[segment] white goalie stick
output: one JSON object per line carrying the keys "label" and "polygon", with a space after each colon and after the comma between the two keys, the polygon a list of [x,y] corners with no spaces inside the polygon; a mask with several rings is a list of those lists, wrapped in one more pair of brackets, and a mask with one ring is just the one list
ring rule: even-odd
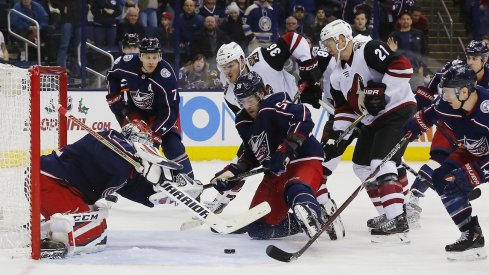
{"label": "white goalie stick", "polygon": [[[262,203],[233,219],[225,220],[219,217],[195,199],[167,181],[155,185],[155,189],[164,192],[180,205],[184,205],[192,214],[217,231],[222,234],[227,234],[235,231],[255,221],[269,213],[271,210],[270,205],[266,202]],[[58,109],[59,113],[68,118],[87,132],[132,165],[133,165],[136,170],[141,170],[142,166],[139,162],[133,159],[125,153],[89,127],[82,121],[71,114],[66,108],[59,106]]]}

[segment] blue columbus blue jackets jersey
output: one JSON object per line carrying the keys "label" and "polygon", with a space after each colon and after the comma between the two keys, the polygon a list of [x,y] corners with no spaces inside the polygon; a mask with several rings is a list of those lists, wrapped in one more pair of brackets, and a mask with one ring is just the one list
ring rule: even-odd
{"label": "blue columbus blue jackets jersey", "polygon": [[[136,172],[133,166],[99,141],[90,135],[86,135],[78,141],[72,144],[67,145],[58,152],[53,152],[49,155],[41,156],[41,173],[57,179],[68,187],[74,187],[78,190],[85,201],[89,204],[95,203],[98,199],[103,198],[112,193],[116,192],[129,199],[151,207],[154,205],[146,198],[155,193],[151,185],[143,176]],[[108,130],[100,133],[103,137],[128,155],[133,157],[135,150],[120,133],[113,130]]]}
{"label": "blue columbus blue jackets jersey", "polygon": [[489,136],[489,90],[480,86],[477,86],[478,99],[474,108],[469,112],[459,109],[456,110],[451,107],[449,103],[443,100],[439,97],[434,101],[436,102],[424,111],[424,116],[429,123],[433,124],[438,120],[444,122],[453,132],[455,136],[464,146],[469,152],[475,156],[480,158],[485,163],[489,161],[489,144],[488,140]]}
{"label": "blue columbus blue jackets jersey", "polygon": [[240,110],[237,115],[235,121],[237,130],[245,145],[244,153],[242,158],[256,167],[264,161],[269,160],[271,156],[288,135],[300,135],[306,138],[302,146],[298,148],[298,157],[293,162],[315,159],[323,161],[323,151],[321,146],[311,133],[314,126],[309,110],[304,105],[291,103],[286,93],[275,93],[266,97],[260,103],[260,110],[254,121],[244,109]]}
{"label": "blue columbus blue jackets jersey", "polygon": [[[107,100],[111,110],[115,115],[120,123],[126,114],[135,113],[151,116],[156,116],[156,120],[150,126],[154,133],[161,136],[170,130],[175,124],[177,120],[179,112],[179,102],[180,100],[177,88],[177,78],[175,72],[168,62],[161,60],[153,73],[149,74],[143,73],[141,69],[142,64],[137,54],[131,54],[122,56],[116,60],[114,66],[107,74],[108,88]],[[127,103],[123,94],[127,92]]]}

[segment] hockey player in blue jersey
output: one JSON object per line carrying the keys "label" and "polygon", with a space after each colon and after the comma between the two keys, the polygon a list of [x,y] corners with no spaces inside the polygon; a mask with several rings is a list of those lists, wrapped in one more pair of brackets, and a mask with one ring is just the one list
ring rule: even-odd
{"label": "hockey player in blue jersey", "polygon": [[161,146],[164,153],[167,158],[184,166],[181,172],[193,178],[192,166],[181,140],[181,132],[179,114],[179,107],[180,99],[177,87],[177,80],[175,72],[168,62],[162,59],[158,38],[143,38],[140,44],[140,53],[125,55],[117,59],[114,66],[107,74],[108,90],[107,101],[111,110],[115,115],[122,128],[131,120],[136,119],[144,120],[151,128],[155,147]]}
{"label": "hockey player in blue jersey", "polygon": [[450,216],[461,232],[461,237],[455,242],[444,247],[450,260],[467,260],[482,259],[488,257],[483,249],[484,240],[477,216],[472,216],[472,207],[468,199],[468,194],[477,186],[489,180],[489,126],[489,90],[480,86],[476,86],[476,75],[471,67],[465,64],[461,64],[450,67],[441,78],[440,85],[443,94],[436,99],[434,104],[425,109],[418,111],[412,119],[405,126],[406,132],[411,134],[413,140],[423,132],[427,131],[435,122],[443,122],[453,130],[454,137],[462,146],[452,152],[448,156],[432,174],[432,179],[436,190]]}
{"label": "hockey player in blue jersey", "polygon": [[[53,248],[68,251],[68,254],[97,252],[104,249],[107,241],[106,220],[111,202],[106,199],[117,193],[128,199],[149,207],[160,204],[160,200],[166,198],[166,194],[154,190],[152,186],[162,180],[167,180],[171,182],[178,181],[179,187],[195,197],[199,196],[203,187],[188,177],[150,163],[141,156],[133,146],[133,142],[138,142],[152,147],[151,135],[149,129],[144,122],[136,120],[130,123],[134,125],[131,132],[120,133],[113,130],[108,130],[100,133],[106,140],[137,161],[141,161],[144,167],[143,171],[136,171],[132,165],[90,134],[86,135],[78,141],[48,155],[41,156],[41,173],[40,190],[41,212],[46,221],[41,224],[42,237],[41,248],[48,251]],[[47,257],[53,256],[47,253]]]}
{"label": "hockey player in blue jersey", "polygon": [[[432,179],[433,170],[439,167],[446,157],[458,147],[453,142],[453,127],[442,122],[437,124],[437,128],[442,128],[437,130],[434,134],[431,145],[430,152],[430,159],[427,163],[423,165],[419,171],[421,178],[416,179],[410,189],[406,204],[407,215],[411,225],[414,227],[419,227],[419,221],[422,209],[420,205],[420,198],[424,197],[424,194],[429,187],[425,182],[424,178]],[[485,43],[486,42],[473,40],[466,46],[466,60],[457,59],[448,63],[439,71],[435,75],[430,81],[427,86],[419,86],[416,91],[416,98],[419,110],[429,107],[433,103],[434,99],[438,94],[438,86],[443,75],[450,67],[458,64],[467,63],[477,75],[477,84],[485,88],[489,88],[489,67],[487,63],[489,56],[489,49]],[[446,136],[448,135],[451,140]]]}
{"label": "hockey player in blue jersey", "polygon": [[[244,151],[237,162],[229,164],[220,175],[211,181],[215,188],[219,191],[229,190],[240,181],[230,181],[226,179],[261,165],[268,169],[253,198],[250,207],[253,207],[266,200],[271,206],[271,212],[266,216],[248,226],[247,231],[252,238],[263,239],[282,237],[298,233],[303,229],[308,236],[312,236],[317,232],[324,221],[323,211],[316,198],[316,193],[322,181],[322,170],[323,152],[320,144],[311,134],[314,124],[311,119],[309,110],[302,104],[293,104],[285,93],[271,93],[269,86],[265,86],[261,78],[257,73],[252,71],[239,77],[233,90],[242,109],[238,113],[235,120],[237,130],[243,142]],[[293,213],[289,213],[289,209],[293,209]]]}

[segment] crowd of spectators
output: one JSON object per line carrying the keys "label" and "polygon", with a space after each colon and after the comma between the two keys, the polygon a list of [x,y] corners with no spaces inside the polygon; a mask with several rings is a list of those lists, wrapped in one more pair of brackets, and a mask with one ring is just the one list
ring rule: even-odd
{"label": "crowd of spectators", "polygon": [[[77,61],[77,52],[81,39],[82,20],[86,15],[88,22],[86,30],[88,42],[115,55],[121,54],[122,39],[126,33],[136,34],[140,37],[156,37],[160,40],[164,58],[172,62],[178,53],[183,75],[188,79],[198,74],[202,56],[205,70],[211,70],[213,75],[214,57],[219,47],[224,43],[235,41],[248,53],[259,47],[266,47],[275,40],[274,33],[279,35],[288,31],[294,31],[307,37],[314,46],[318,46],[321,29],[328,23],[338,18],[343,19],[351,24],[354,34],[373,35],[373,0],[189,0],[174,1],[166,0],[88,0],[87,15],[82,13],[82,0],[0,0],[0,5],[4,4],[36,20],[39,24],[43,64],[67,67],[71,76],[77,77],[80,73]],[[425,67],[428,50],[428,20],[412,0],[380,0],[379,35],[381,40],[388,42],[391,47],[406,54],[417,69]],[[21,43],[10,40],[13,45],[9,46],[8,41],[0,34],[0,61],[9,61],[9,49],[11,49],[10,60],[24,60],[26,55],[22,51]],[[13,15],[11,24],[14,30],[36,44],[37,29],[32,23],[19,16]],[[486,11],[487,0],[482,0],[481,11]],[[37,54],[29,52],[29,59],[35,60]],[[466,12],[464,4],[459,3],[462,12]],[[0,25],[0,30],[5,30],[6,26]],[[180,7],[172,6],[179,1]],[[184,84],[188,86],[203,86],[192,84]]]}

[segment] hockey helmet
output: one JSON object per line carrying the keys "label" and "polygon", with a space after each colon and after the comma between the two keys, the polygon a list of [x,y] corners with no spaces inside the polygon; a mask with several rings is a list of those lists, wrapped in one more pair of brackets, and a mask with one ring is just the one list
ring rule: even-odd
{"label": "hockey helmet", "polygon": [[[441,79],[440,84],[440,88],[455,88],[457,91],[464,87],[468,88],[470,92],[474,91],[476,86],[477,78],[475,73],[469,65],[465,64],[459,64],[451,67],[444,73]],[[457,94],[458,97],[458,91]]]}
{"label": "hockey helmet", "polygon": [[219,68],[222,66],[227,64],[232,61],[236,60],[240,61],[240,58],[245,58],[245,55],[241,47],[235,42],[232,42],[227,44],[223,44],[219,49],[216,55],[216,61]]}
{"label": "hockey helmet", "polygon": [[489,56],[489,48],[488,48],[486,43],[483,41],[472,40],[467,46],[466,49],[465,54],[466,52],[466,56],[480,56],[485,57]]}
{"label": "hockey helmet", "polygon": [[151,128],[147,125],[145,121],[137,119],[134,119],[129,123],[123,126],[121,130],[122,133],[127,140],[132,143],[137,142],[144,144],[151,145],[153,144],[152,139],[152,132]]}
{"label": "hockey helmet", "polygon": [[243,99],[252,95],[256,95],[265,87],[262,79],[256,72],[252,71],[242,75],[237,79],[234,90],[234,93],[238,100]]}
{"label": "hockey helmet", "polygon": [[346,22],[340,19],[338,19],[328,24],[321,30],[320,37],[321,41],[325,41],[331,38],[338,40],[340,35],[342,35],[348,40],[352,40],[353,38],[351,25]]}
{"label": "hockey helmet", "polygon": [[122,48],[139,47],[139,38],[138,34],[132,33],[126,33],[123,38],[122,41]]}
{"label": "hockey helmet", "polygon": [[466,64],[466,61],[461,59],[454,59],[454,60],[447,62],[441,70],[443,72],[447,71],[447,70],[453,66]]}
{"label": "hockey helmet", "polygon": [[156,38],[143,38],[140,43],[140,53],[160,53],[160,44],[158,39]]}

